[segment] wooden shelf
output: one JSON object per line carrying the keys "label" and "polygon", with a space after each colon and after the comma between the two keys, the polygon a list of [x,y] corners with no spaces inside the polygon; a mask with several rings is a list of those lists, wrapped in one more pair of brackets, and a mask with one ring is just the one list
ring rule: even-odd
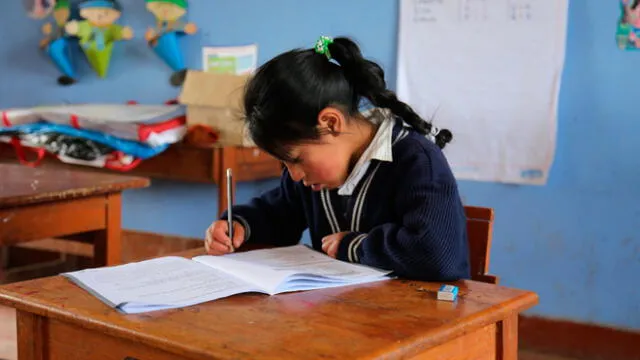
{"label": "wooden shelf", "polygon": [[[232,168],[234,175],[234,180],[240,182],[277,178],[281,174],[282,166],[279,161],[256,148],[236,147],[198,147],[185,144],[176,144],[157,156],[142,162],[138,167],[123,174],[139,175],[152,178],[182,181],[212,183],[219,185],[219,211],[226,209],[226,184],[225,169]],[[73,165],[63,163],[53,157],[47,156],[40,166],[52,166],[86,171],[115,172],[111,170],[94,168],[89,166]],[[0,162],[19,162],[12,147],[7,144],[0,144]]]}

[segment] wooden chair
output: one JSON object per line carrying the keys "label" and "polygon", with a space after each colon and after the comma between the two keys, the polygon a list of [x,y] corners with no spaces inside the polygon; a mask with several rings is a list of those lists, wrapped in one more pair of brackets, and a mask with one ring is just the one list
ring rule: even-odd
{"label": "wooden chair", "polygon": [[479,207],[465,206],[465,210],[467,218],[467,226],[470,256],[471,278],[472,280],[484,282],[493,284],[497,284],[500,279],[496,276],[488,274],[492,234],[492,230],[494,215],[493,209],[489,208]]}

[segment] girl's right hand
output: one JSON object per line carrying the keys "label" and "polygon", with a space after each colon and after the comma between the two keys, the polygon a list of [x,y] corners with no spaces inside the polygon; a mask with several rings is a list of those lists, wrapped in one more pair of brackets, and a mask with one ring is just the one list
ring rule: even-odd
{"label": "girl's right hand", "polygon": [[207,229],[205,237],[205,249],[209,255],[221,255],[233,252],[233,249],[237,249],[243,244],[245,235],[245,229],[239,222],[233,221],[234,236],[233,237],[233,247],[231,247],[231,241],[228,235],[228,222],[225,220],[218,220],[211,224],[211,226]]}

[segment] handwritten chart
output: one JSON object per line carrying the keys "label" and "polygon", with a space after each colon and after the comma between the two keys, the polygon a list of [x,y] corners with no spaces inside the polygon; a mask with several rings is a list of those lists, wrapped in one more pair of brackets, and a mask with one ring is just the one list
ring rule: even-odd
{"label": "handwritten chart", "polygon": [[457,177],[461,179],[526,184],[542,184],[546,183],[555,152],[557,106],[561,75],[563,70],[568,6],[568,0],[401,0],[398,66],[398,95],[426,119],[433,118],[435,127],[451,129],[454,138],[444,151]]}

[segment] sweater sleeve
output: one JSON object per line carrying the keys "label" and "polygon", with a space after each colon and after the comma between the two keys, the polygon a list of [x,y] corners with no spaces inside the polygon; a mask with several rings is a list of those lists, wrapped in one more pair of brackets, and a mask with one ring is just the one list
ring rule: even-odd
{"label": "sweater sleeve", "polygon": [[[447,165],[434,167],[440,168],[438,173],[434,174],[431,156],[424,152],[418,151],[398,160],[403,162],[400,168],[407,170],[399,180],[394,206],[398,217],[398,222],[381,224],[372,228],[368,233],[348,233],[339,244],[338,259],[390,270],[396,275],[409,278],[430,281],[453,281],[464,278],[469,278],[468,246],[466,228],[466,218],[455,180]],[[436,161],[445,161],[443,156],[435,155]]]}
{"label": "sweater sleeve", "polygon": [[[233,218],[242,224],[245,229],[245,241],[260,244],[278,246],[296,245],[300,240],[303,232],[306,228],[307,224],[299,191],[286,169],[282,173],[279,186],[266,192],[259,196],[252,199],[249,203],[232,206]],[[227,211],[222,214],[221,219],[227,219]]]}

